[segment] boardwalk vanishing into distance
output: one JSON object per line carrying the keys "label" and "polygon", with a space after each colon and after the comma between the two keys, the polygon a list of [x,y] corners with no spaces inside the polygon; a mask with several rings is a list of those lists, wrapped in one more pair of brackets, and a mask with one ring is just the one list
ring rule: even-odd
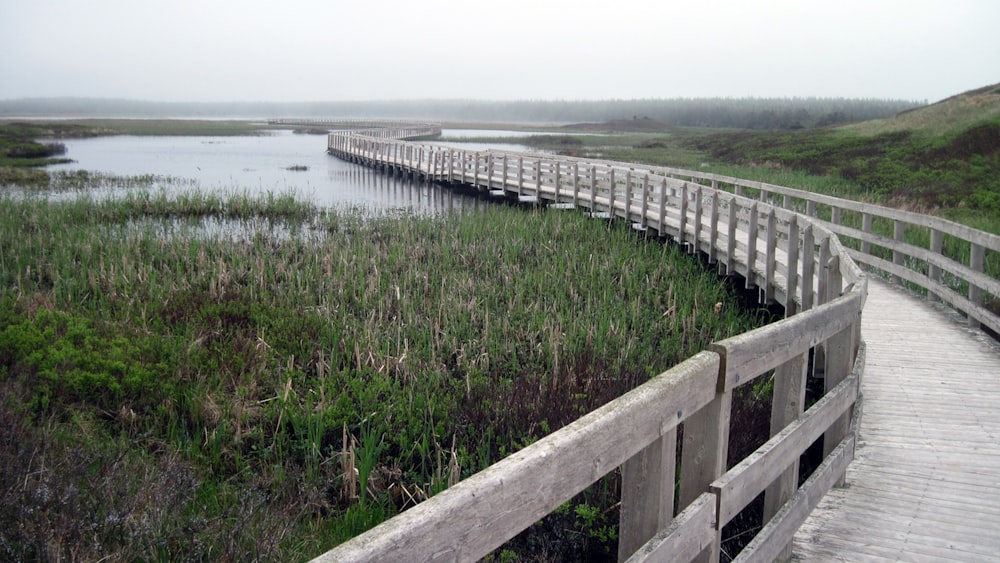
{"label": "boardwalk vanishing into distance", "polygon": [[[350,123],[328,137],[330,154],[391,172],[474,189],[500,199],[585,210],[595,217],[627,221],[637,230],[673,240],[759,291],[761,299],[784,305],[786,319],[719,342],[636,389],[358,537],[316,558],[320,561],[402,560],[467,561],[481,558],[610,471],[622,471],[619,560],[719,560],[723,555],[721,528],[764,492],[764,524],[735,560],[928,561],[980,561],[1000,558],[1000,412],[997,408],[1000,351],[977,330],[1000,331],[1000,320],[987,305],[1000,297],[1000,283],[984,269],[1000,257],[1000,238],[937,218],[828,197],[784,187],[678,169],[507,151],[469,151],[402,140],[436,132],[433,125]],[[744,460],[726,460],[732,390],[765,374],[775,377],[770,440]],[[800,485],[799,456],[818,439],[823,443],[823,462]],[[825,395],[806,410],[804,391],[808,374],[824,379]],[[679,445],[676,430],[683,423],[685,436]],[[681,447],[680,467],[675,467],[676,448]]]}

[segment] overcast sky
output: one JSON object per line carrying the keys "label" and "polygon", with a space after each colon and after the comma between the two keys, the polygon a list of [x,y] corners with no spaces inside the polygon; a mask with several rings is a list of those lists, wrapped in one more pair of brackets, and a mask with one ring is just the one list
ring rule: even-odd
{"label": "overcast sky", "polygon": [[936,101],[967,90],[1000,82],[1000,0],[600,0],[502,0],[491,2],[459,0],[0,0],[0,99],[65,96],[122,98],[161,101],[318,101],[419,99],[562,100],[703,97],[850,97]]}

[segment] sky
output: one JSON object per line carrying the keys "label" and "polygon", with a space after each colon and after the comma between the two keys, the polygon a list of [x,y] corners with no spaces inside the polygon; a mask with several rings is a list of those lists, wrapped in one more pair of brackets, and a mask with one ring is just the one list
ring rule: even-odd
{"label": "sky", "polygon": [[0,0],[0,100],[39,97],[99,97],[172,102],[279,102],[440,99],[521,100],[583,100],[722,97],[839,97],[933,101],[1000,81],[1000,0],[505,0],[490,2],[451,0]]}

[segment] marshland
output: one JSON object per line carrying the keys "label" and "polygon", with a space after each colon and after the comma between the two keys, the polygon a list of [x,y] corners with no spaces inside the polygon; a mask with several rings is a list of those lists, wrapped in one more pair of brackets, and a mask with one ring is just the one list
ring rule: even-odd
{"label": "marshland", "polygon": [[[72,138],[97,134],[166,135],[168,125],[188,138],[257,135],[260,127],[222,123],[155,125],[143,120],[40,127],[27,137],[68,144],[70,149],[2,157],[0,167],[0,466],[0,551],[9,559],[302,559],[314,556],[545,435],[719,339],[765,323],[772,317],[693,256],[622,226],[572,212],[494,205],[419,182],[403,182],[329,158],[320,137],[281,135],[315,144],[320,166],[303,158],[275,160],[272,166],[291,177],[338,166],[360,189],[387,195],[380,205],[350,200],[335,205],[318,189],[292,181],[200,184],[171,171],[92,171],[65,163],[46,168],[20,166],[74,156]],[[747,133],[614,121],[600,127],[539,127],[523,138],[494,132],[477,139],[453,133],[446,141],[515,142],[555,152],[703,169],[901,206],[986,224],[995,216],[996,117],[982,117],[935,132],[910,124],[902,136],[891,127]],[[495,560],[614,557],[617,529],[617,477],[612,474],[504,547]],[[770,388],[764,378],[735,402],[733,447],[750,450],[765,437]],[[415,196],[433,202],[455,197],[462,205],[407,206]],[[944,158],[932,172],[918,165],[930,155]],[[996,256],[988,255],[988,271],[996,272]],[[840,154],[836,163],[818,156]]]}

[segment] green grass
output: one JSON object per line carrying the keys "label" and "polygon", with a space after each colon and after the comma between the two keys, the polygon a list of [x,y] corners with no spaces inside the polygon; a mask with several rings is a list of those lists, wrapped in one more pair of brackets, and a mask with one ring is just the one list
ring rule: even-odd
{"label": "green grass", "polygon": [[[67,557],[141,559],[303,559],[361,531],[546,434],[720,339],[758,325],[763,318],[741,313],[727,285],[677,249],[636,237],[629,229],[575,214],[491,207],[484,211],[433,218],[320,209],[294,195],[186,192],[175,195],[138,188],[112,198],[86,189],[69,198],[0,195],[0,466],[0,542],[6,558]],[[618,498],[591,492],[567,517],[594,522],[593,506],[612,507]],[[614,541],[607,531],[594,541]]]}

